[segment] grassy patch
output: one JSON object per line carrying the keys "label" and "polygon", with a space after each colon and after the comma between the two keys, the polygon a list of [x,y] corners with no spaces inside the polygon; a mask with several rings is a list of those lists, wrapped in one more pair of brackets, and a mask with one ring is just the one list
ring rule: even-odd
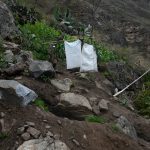
{"label": "grassy patch", "polygon": [[106,123],[106,119],[105,118],[101,116],[89,115],[90,116],[86,116],[85,119],[86,121],[90,122],[103,124]]}
{"label": "grassy patch", "polygon": [[45,100],[40,99],[36,99],[34,102],[35,105],[40,108],[46,111],[47,113],[49,111],[48,106],[44,101]]}

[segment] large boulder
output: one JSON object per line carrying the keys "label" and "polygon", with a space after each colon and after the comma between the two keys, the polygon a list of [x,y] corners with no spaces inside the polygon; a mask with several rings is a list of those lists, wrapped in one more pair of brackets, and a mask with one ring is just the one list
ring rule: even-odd
{"label": "large boulder", "polygon": [[137,134],[135,129],[133,125],[128,121],[126,117],[122,116],[120,116],[117,121],[117,124],[116,124],[118,128],[126,134],[133,138],[133,139],[137,140]]}
{"label": "large boulder", "polygon": [[3,38],[8,38],[6,37],[13,38],[18,32],[17,27],[15,25],[13,16],[11,12],[6,5],[6,4],[1,1],[0,2],[0,36]]}
{"label": "large boulder", "polygon": [[59,140],[52,141],[54,140],[47,138],[44,139],[37,139],[24,142],[17,150],[70,150],[66,144]]}
{"label": "large boulder", "polygon": [[25,106],[29,103],[33,101],[38,97],[36,93],[30,89],[25,86],[21,84],[16,81],[12,80],[0,80],[0,100],[1,100],[9,104],[13,104],[18,105]]}
{"label": "large boulder", "polygon": [[60,90],[67,92],[69,92],[71,87],[73,84],[71,80],[72,79],[66,78],[62,80],[55,79],[51,80],[51,84]]}
{"label": "large boulder", "polygon": [[53,77],[55,73],[55,71],[51,63],[47,61],[39,61],[35,60],[37,61],[32,61],[32,62],[29,67],[29,70],[32,75],[36,78],[39,78],[43,75],[49,76]]}
{"label": "large boulder", "polygon": [[80,119],[80,118],[82,119],[87,115],[93,114],[92,113],[92,108],[89,102],[85,96],[84,98],[84,96],[73,93],[62,93],[59,97],[59,102],[57,106],[59,108],[58,111],[59,112],[62,114],[64,114],[68,116],[69,118],[69,116]]}

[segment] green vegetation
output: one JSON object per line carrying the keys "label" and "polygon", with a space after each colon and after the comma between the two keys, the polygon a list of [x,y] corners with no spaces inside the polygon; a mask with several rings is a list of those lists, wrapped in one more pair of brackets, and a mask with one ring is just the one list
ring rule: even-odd
{"label": "green vegetation", "polygon": [[6,133],[0,133],[0,140],[3,140],[7,138],[8,136],[8,134]]}
{"label": "green vegetation", "polygon": [[106,123],[106,119],[102,116],[88,115],[90,116],[86,116],[85,119],[85,120],[89,122],[92,122],[95,123],[93,122],[102,124]]}
{"label": "green vegetation", "polygon": [[22,46],[24,49],[32,51],[35,57],[35,58],[39,59],[44,60],[48,59],[48,51],[50,44],[53,44],[51,43],[57,40],[57,39],[61,34],[61,32],[54,29],[55,28],[49,27],[46,23],[38,22],[34,24],[28,24],[30,23],[23,25],[25,26],[20,26],[20,28],[22,32]]}
{"label": "green vegetation", "polygon": [[114,122],[111,126],[111,130],[115,133],[120,131],[120,130]]}
{"label": "green vegetation", "polygon": [[140,91],[134,103],[135,103],[135,105],[141,115],[144,115],[145,117],[150,118],[150,75],[146,75],[144,81],[145,81],[143,87],[142,91]]}
{"label": "green vegetation", "polygon": [[64,36],[64,38],[60,39],[60,36],[62,36],[62,32],[54,28],[47,25],[46,23],[42,22],[37,22],[34,24],[29,24],[29,23],[19,27],[22,32],[22,46],[24,49],[32,51],[36,59],[46,60],[50,57],[47,57],[52,49],[53,53],[52,55],[59,59],[59,58],[63,60],[65,59],[64,44],[63,39],[66,40],[70,40],[68,41],[75,39],[75,37],[67,35]]}
{"label": "green vegetation", "polygon": [[48,105],[43,101],[45,100],[40,99],[36,99],[34,102],[35,105],[40,108],[47,112],[48,110],[49,112]]}
{"label": "green vegetation", "polygon": [[85,42],[89,43],[90,44],[94,45],[95,48],[97,53],[99,63],[100,62],[106,62],[118,60],[120,59],[118,55],[116,54],[111,50],[106,47],[108,46],[105,46],[105,45],[101,43],[98,43],[94,40],[89,39],[91,38],[85,38]]}

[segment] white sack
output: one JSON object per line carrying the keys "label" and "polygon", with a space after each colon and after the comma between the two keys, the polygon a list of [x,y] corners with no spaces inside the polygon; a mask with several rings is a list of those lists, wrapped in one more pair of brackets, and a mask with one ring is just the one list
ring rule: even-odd
{"label": "white sack", "polygon": [[65,49],[66,57],[67,65],[67,69],[79,68],[81,65],[81,42],[80,40],[76,40],[78,41],[70,42],[65,41]]}
{"label": "white sack", "polygon": [[81,62],[80,71],[82,72],[89,71],[93,71],[97,72],[98,71],[97,64],[97,56],[95,51],[93,45],[90,45],[86,43],[83,45],[82,51],[82,55]]}

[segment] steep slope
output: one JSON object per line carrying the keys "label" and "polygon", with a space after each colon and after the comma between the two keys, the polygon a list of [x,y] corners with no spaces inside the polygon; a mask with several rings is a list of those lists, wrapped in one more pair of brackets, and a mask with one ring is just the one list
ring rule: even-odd
{"label": "steep slope", "polygon": [[[77,1],[69,0],[50,0],[52,1],[44,0],[45,1],[39,0],[22,0],[21,3],[36,7],[41,13],[46,14],[49,18],[51,17],[53,8],[58,7],[66,8],[70,8],[71,11],[74,17],[87,25],[89,24],[93,24],[95,28],[95,36],[97,40],[109,43],[114,46],[114,49],[122,55],[128,58],[131,63],[137,65],[137,66],[141,65],[142,67],[146,67],[148,68],[150,64],[149,59],[150,61],[150,28],[149,30],[150,22],[150,0],[121,0],[123,1],[117,0],[107,0],[100,2],[100,0],[95,0],[97,5],[93,8],[93,0],[75,0]],[[93,10],[97,10],[93,14]],[[117,44],[120,47],[116,47]],[[6,1],[8,0],[3,0]]]}

